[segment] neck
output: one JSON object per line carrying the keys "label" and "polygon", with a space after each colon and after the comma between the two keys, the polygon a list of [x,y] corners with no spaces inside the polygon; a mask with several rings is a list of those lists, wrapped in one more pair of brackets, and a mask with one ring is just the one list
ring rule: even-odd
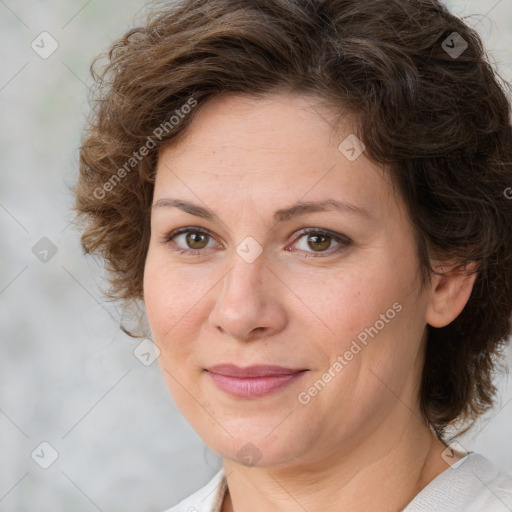
{"label": "neck", "polygon": [[224,467],[227,477],[229,491],[221,512],[258,512],[263,509],[284,512],[303,509],[312,512],[320,511],[325,512],[335,511],[360,512],[371,510],[395,512],[404,508],[423,488],[449,466],[440,456],[445,447],[416,415],[412,415],[404,432],[381,428],[362,443],[315,460],[294,462],[285,466],[267,468],[245,467],[229,459],[224,459]]}

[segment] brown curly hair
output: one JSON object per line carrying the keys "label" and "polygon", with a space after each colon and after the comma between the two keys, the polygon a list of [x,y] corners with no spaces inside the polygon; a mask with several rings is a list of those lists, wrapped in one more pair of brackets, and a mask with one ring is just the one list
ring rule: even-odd
{"label": "brown curly hair", "polygon": [[99,57],[90,65],[98,95],[81,148],[79,180],[73,190],[77,217],[86,223],[80,240],[84,251],[104,258],[111,288],[104,294],[127,305],[143,299],[143,273],[150,235],[150,214],[158,150],[178,140],[204,103],[222,94],[239,93],[256,96],[279,91],[313,94],[328,101],[336,112],[349,112],[357,123],[353,131],[366,144],[366,157],[388,168],[395,188],[404,199],[415,232],[423,286],[435,274],[431,258],[455,258],[462,263],[477,262],[478,274],[469,300],[459,317],[442,329],[429,326],[420,397],[422,414],[440,439],[456,421],[471,422],[492,406],[496,391],[492,378],[511,330],[512,300],[512,201],[507,191],[512,185],[512,132],[510,122],[510,104],[504,87],[509,87],[490,63],[478,34],[436,0],[184,0],[154,9],[145,25],[131,30],[113,44],[100,71],[96,71]]}

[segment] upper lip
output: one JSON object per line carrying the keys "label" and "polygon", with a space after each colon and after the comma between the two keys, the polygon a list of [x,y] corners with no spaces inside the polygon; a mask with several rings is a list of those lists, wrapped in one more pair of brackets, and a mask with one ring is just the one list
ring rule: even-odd
{"label": "upper lip", "polygon": [[290,368],[274,365],[256,365],[244,367],[243,368],[232,364],[220,364],[205,369],[209,372],[227,376],[243,378],[246,377],[260,377],[280,375],[289,375],[305,371],[305,369],[298,369]]}

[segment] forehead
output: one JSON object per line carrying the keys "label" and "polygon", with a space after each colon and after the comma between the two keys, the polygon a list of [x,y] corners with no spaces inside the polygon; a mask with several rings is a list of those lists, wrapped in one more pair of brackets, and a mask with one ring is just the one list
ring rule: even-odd
{"label": "forehead", "polygon": [[261,99],[240,95],[227,95],[211,100],[197,112],[184,137],[180,137],[179,142],[160,151],[155,186],[154,202],[168,195],[175,197],[204,200],[207,204],[238,202],[255,207],[271,202],[276,206],[285,206],[293,201],[334,199],[357,204],[377,216],[390,207],[389,201],[394,195],[387,173],[365,157],[364,153],[354,160],[349,160],[339,146],[348,137],[354,137],[349,120],[343,121],[334,129],[334,113],[318,98],[294,94],[274,94]]}
{"label": "forehead", "polygon": [[234,157],[240,154],[256,153],[262,164],[268,155],[269,160],[275,160],[280,154],[286,157],[287,162],[294,161],[293,154],[300,158],[315,148],[320,143],[324,146],[329,143],[334,145],[340,135],[333,130],[328,108],[322,106],[320,98],[289,93],[276,93],[257,98],[245,95],[229,94],[214,98],[196,109],[195,116],[184,137],[180,137],[178,144],[171,146],[175,156],[181,153],[186,153],[190,156],[191,149],[198,158],[205,153],[210,157],[215,154],[230,155]]}

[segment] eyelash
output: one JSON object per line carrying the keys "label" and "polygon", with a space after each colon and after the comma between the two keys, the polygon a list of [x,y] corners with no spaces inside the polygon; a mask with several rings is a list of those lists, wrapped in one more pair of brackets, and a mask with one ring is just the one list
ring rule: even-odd
{"label": "eyelash", "polygon": [[[329,256],[339,253],[350,245],[352,241],[346,236],[337,234],[328,230],[309,228],[298,233],[298,235],[294,243],[300,240],[303,236],[311,234],[326,236],[339,243],[332,252],[325,251],[321,251],[317,253],[310,253],[307,251],[302,251],[307,254],[303,258],[327,257],[320,254],[326,254]],[[198,256],[205,253],[206,249],[185,249],[176,245],[172,246],[171,243],[176,236],[185,233],[203,234],[213,238],[209,232],[200,228],[188,227],[184,227],[173,231],[164,237],[161,243],[168,244],[172,250],[181,254],[187,254],[191,256]]]}

